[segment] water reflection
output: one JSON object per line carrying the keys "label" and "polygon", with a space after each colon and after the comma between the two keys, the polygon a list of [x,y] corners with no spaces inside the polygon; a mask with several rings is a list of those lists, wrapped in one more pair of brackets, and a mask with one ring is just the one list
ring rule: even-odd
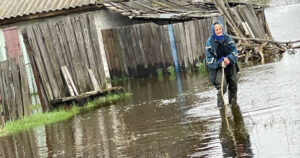
{"label": "water reflection", "polygon": [[221,122],[220,137],[220,141],[222,146],[223,154],[224,157],[253,157],[249,135],[245,126],[244,121],[242,114],[238,105],[235,105],[231,106],[232,117],[228,114],[227,109],[229,107],[226,107],[220,108],[220,115],[222,120]]}

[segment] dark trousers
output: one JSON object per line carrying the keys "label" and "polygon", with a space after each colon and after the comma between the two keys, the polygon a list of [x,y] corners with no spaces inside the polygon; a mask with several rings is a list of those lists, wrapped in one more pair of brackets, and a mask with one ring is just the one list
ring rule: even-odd
{"label": "dark trousers", "polygon": [[[229,103],[232,104],[236,104],[237,96],[237,92],[238,88],[237,83],[237,70],[236,65],[229,65],[229,66],[225,68],[224,77],[223,89],[223,93],[224,95],[227,91],[227,86],[228,88],[228,95]],[[219,107],[224,105],[224,103],[221,95],[221,91],[222,73],[222,69],[218,69],[216,73],[216,77],[215,86],[218,91],[217,95],[217,99],[218,99],[217,103]]]}

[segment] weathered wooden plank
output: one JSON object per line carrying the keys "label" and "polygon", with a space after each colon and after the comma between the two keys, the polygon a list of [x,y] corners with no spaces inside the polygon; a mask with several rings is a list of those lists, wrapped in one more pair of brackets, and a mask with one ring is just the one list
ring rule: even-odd
{"label": "weathered wooden plank", "polygon": [[94,90],[97,91],[95,90],[100,90],[99,84],[98,83],[92,70],[93,69],[88,69],[89,74],[93,85]]}
{"label": "weathered wooden plank", "polygon": [[24,110],[24,116],[29,116],[31,112],[29,106],[30,106],[30,102],[29,87],[26,76],[25,66],[23,60],[24,59],[23,56],[20,56],[18,61],[20,72],[20,76],[21,90],[22,102]]}
{"label": "weathered wooden plank", "polygon": [[[181,24],[178,23],[174,23],[176,24],[172,24],[174,33],[175,42],[177,51],[177,55],[180,67],[183,68],[184,68],[185,64],[184,59],[183,46],[183,42],[181,42],[181,37],[179,25]],[[169,35],[169,31],[167,27],[167,25],[165,28],[168,32],[167,36],[169,40],[169,44],[170,42]],[[171,49],[170,47],[170,52],[172,58],[172,54]],[[173,64],[173,57],[172,59],[171,58]]]}
{"label": "weathered wooden plank", "polygon": [[32,26],[28,26],[27,28],[26,26],[26,32],[28,35],[28,39],[29,43],[32,48],[32,49],[31,53],[28,53],[29,56],[33,56],[32,57],[36,64],[39,75],[41,78],[41,82],[42,82],[46,92],[47,98],[53,98],[52,90],[50,85],[49,80],[46,73],[44,65],[41,61],[42,61],[42,59],[39,52],[40,51],[38,45]]}
{"label": "weathered wooden plank", "polygon": [[7,100],[8,96],[7,90],[8,90],[6,82],[5,70],[6,72],[7,67],[5,67],[5,62],[8,62],[6,61],[0,63],[1,70],[0,71],[1,74],[0,79],[1,79],[0,82],[1,86],[2,106],[3,111],[4,115],[5,121],[9,120],[10,116],[9,115],[8,102]]}
{"label": "weathered wooden plank", "polygon": [[125,50],[124,42],[122,37],[124,36],[123,34],[125,33],[119,28],[117,29],[113,30],[117,32],[114,33],[117,33],[118,41],[120,49],[119,51],[118,49],[118,53],[120,57],[120,64],[124,63],[123,64],[123,70],[121,69],[124,74],[128,76],[129,74],[128,69],[128,65],[130,64],[127,59],[127,57],[124,50]]}
{"label": "weathered wooden plank", "polygon": [[85,77],[85,83],[87,87],[86,91],[94,89],[92,88],[93,86],[91,81],[87,70],[90,68],[89,60],[88,59],[86,50],[85,45],[85,44],[82,32],[83,32],[79,18],[79,17],[75,16],[77,17],[70,18],[72,26],[74,31],[75,39],[75,45],[77,45],[78,50],[77,48],[76,56],[80,58],[80,60],[79,60],[81,63]]}
{"label": "weathered wooden plank", "polygon": [[190,36],[189,22],[184,22],[184,27],[186,39],[187,49],[188,59],[189,63],[189,67],[191,67],[192,64],[193,66],[193,57],[192,46]]}
{"label": "weathered wooden plank", "polygon": [[80,58],[79,50],[78,49],[76,39],[70,18],[70,16],[63,21],[67,39],[68,40],[68,44],[70,49],[70,53],[73,59],[75,71],[78,81],[78,86],[79,84],[78,90],[79,88],[79,93],[85,92],[89,90],[89,88],[87,84],[87,81],[83,67],[83,64]]}
{"label": "weathered wooden plank", "polygon": [[117,46],[116,42],[117,42],[115,38],[116,38],[116,34],[115,36],[114,33],[112,29],[110,31],[110,43],[112,50],[111,55],[114,57],[112,58],[114,63],[116,73],[120,74],[120,64],[118,55],[117,50]]}
{"label": "weathered wooden plank", "polygon": [[189,28],[190,38],[191,46],[193,58],[193,65],[191,66],[194,66],[194,64],[198,59],[197,44],[198,46],[197,41],[196,33],[197,35],[196,28],[194,21],[189,21],[188,23],[190,30]]}
{"label": "weathered wooden plank", "polygon": [[141,48],[143,49],[144,55],[144,66],[145,70],[148,70],[149,66],[150,68],[149,49],[149,43],[147,35],[148,34],[147,31],[147,27],[146,25],[148,24],[141,24],[140,27],[140,33],[141,37],[140,35],[141,38],[140,39],[142,47]]}
{"label": "weathered wooden plank", "polygon": [[[94,50],[92,44],[91,40],[91,36],[92,32],[90,30],[88,26],[88,20],[86,15],[80,15],[80,21],[82,29],[83,35],[84,43],[86,50],[87,55],[90,67],[88,68],[91,68],[95,74],[96,80],[100,81],[101,83],[100,74],[100,73],[97,68],[96,63],[96,59]],[[94,33],[96,33],[95,31]]]}
{"label": "weathered wooden plank", "polygon": [[119,74],[117,70],[118,68],[118,64],[119,66],[115,53],[114,46],[112,36],[113,36],[112,34],[112,30],[110,29],[106,31],[106,45],[107,45],[109,49],[107,49],[108,52],[107,53],[109,54],[109,58],[111,65],[110,63],[111,68],[110,69],[110,73],[111,71],[113,75],[114,73],[114,75],[119,77]]}
{"label": "weathered wooden plank", "polygon": [[64,78],[68,88],[70,95],[73,96],[78,95],[78,92],[73,80],[66,66],[62,66],[61,69],[63,75],[63,79]]}
{"label": "weathered wooden plank", "polygon": [[[101,88],[103,88],[107,86],[106,77],[105,69],[104,66],[107,67],[105,55],[105,53],[100,51],[99,40],[100,36],[98,39],[97,29],[96,28],[94,16],[93,14],[89,14],[88,17],[89,26],[91,33],[91,41],[93,45],[94,53],[95,53],[94,55],[96,58],[96,62],[97,68],[99,72],[100,78]],[[109,77],[109,74],[106,75]],[[101,35],[101,32],[100,33]]]}
{"label": "weathered wooden plank", "polygon": [[52,40],[52,46],[57,56],[57,61],[58,59],[59,66],[67,65],[67,64],[64,57],[64,53],[62,49],[63,45],[59,44],[61,39],[58,39],[62,37],[58,36],[59,33],[56,31],[59,31],[57,26],[56,26],[57,24],[52,20],[47,23],[49,30],[50,35]]}
{"label": "weathered wooden plank", "polygon": [[125,36],[125,40],[127,47],[128,52],[127,52],[129,57],[129,61],[132,61],[129,63],[131,63],[130,65],[131,71],[129,71],[131,75],[132,76],[136,76],[137,70],[137,63],[132,43],[132,38],[134,38],[130,36],[131,34],[131,30],[130,32],[131,26],[126,26],[125,28],[124,26],[124,31],[127,36]]}
{"label": "weathered wooden plank", "polygon": [[[110,71],[111,69],[112,71],[111,59],[110,61],[111,56],[110,58],[110,52],[109,54],[110,50],[110,47],[108,41],[109,38],[108,33],[108,29],[104,29],[106,30],[101,30],[103,39],[103,43],[106,55],[107,63]],[[111,75],[113,75],[112,73]]]}
{"label": "weathered wooden plank", "polygon": [[136,64],[136,68],[135,72],[136,74],[134,75],[140,75],[139,66],[140,65],[142,65],[141,61],[142,62],[140,51],[139,48],[139,44],[137,42],[137,34],[134,26],[129,26],[128,29],[129,29],[132,48],[132,51],[134,52],[132,52],[135,58]]}
{"label": "weathered wooden plank", "polygon": [[122,41],[124,47],[123,51],[125,59],[128,63],[127,65],[128,75],[128,76],[132,75],[133,66],[131,65],[133,65],[132,60],[132,58],[129,47],[128,46],[127,35],[126,31],[124,27],[120,28],[119,27],[120,35],[119,33],[121,40],[119,41]]}
{"label": "weathered wooden plank", "polygon": [[194,20],[193,22],[194,22],[195,31],[196,43],[196,48],[197,52],[196,50],[197,59],[203,58],[202,57],[202,49],[203,51],[201,40],[200,32],[199,27],[198,20]]}
{"label": "weathered wooden plank", "polygon": [[200,41],[199,45],[201,45],[201,53],[203,58],[202,59],[205,57],[205,50],[206,40],[208,39],[205,39],[203,31],[204,31],[203,28],[203,21],[202,20],[198,20],[199,32]]}
{"label": "weathered wooden plank", "polygon": [[[14,103],[11,105],[15,108],[14,110],[16,113],[16,115],[14,119],[20,118],[24,116],[23,107],[21,90],[20,79],[20,75],[19,68],[17,66],[16,59],[9,59],[10,71],[12,78],[12,89],[14,93],[14,94],[13,98],[9,98],[14,100]],[[18,60],[20,60],[19,58]]]}
{"label": "weathered wooden plank", "polygon": [[148,61],[148,73],[152,71],[153,69],[154,64],[156,57],[154,53],[153,55],[153,50],[152,46],[154,42],[153,41],[153,35],[151,29],[151,25],[152,24],[149,23],[145,24],[145,25],[143,29],[144,34],[145,32],[145,36],[144,36],[146,40],[145,43],[146,41],[146,46],[145,48],[147,53]]}
{"label": "weathered wooden plank", "polygon": [[137,40],[140,52],[141,58],[141,62],[142,62],[141,66],[143,67],[143,73],[142,71],[141,75],[144,75],[145,71],[144,73],[144,69],[148,67],[148,64],[145,52],[143,42],[141,41],[145,38],[142,35],[141,25],[135,25],[135,29],[137,37]]}
{"label": "weathered wooden plank", "polygon": [[1,107],[4,113],[5,109],[4,107],[5,105],[5,101],[4,103],[5,99],[5,95],[3,86],[4,82],[2,81],[3,73],[2,75],[3,70],[2,66],[2,62],[0,62],[0,89],[1,103]]}
{"label": "weathered wooden plank", "polygon": [[120,40],[119,39],[119,32],[117,28],[113,28],[115,29],[112,29],[112,36],[114,44],[115,51],[117,60],[118,60],[119,64],[118,72],[120,76],[124,75],[125,73],[125,62],[123,58],[123,52],[121,44],[122,44]]}
{"label": "weathered wooden plank", "polygon": [[253,32],[255,37],[258,38],[263,38],[263,37],[265,33],[262,28],[262,26],[258,24],[258,20],[254,12],[254,15],[252,11],[251,12],[251,7],[249,6],[237,6],[242,19],[249,24],[250,27],[252,32]]}
{"label": "weathered wooden plank", "polygon": [[38,58],[36,59],[41,61],[40,62],[44,64],[45,67],[46,68],[41,71],[46,71],[47,74],[46,74],[45,78],[48,78],[49,82],[50,83],[53,96],[54,97],[50,99],[59,98],[60,98],[60,93],[56,80],[54,76],[55,76],[53,68],[50,57],[49,58],[49,53],[47,50],[41,29],[41,26],[39,25],[35,25],[34,27],[33,25],[34,34],[35,34],[38,45],[40,58]]}
{"label": "weathered wooden plank", "polygon": [[161,34],[159,26],[157,24],[151,23],[152,30],[154,38],[154,43],[153,47],[156,48],[154,53],[158,54],[157,55],[156,71],[159,68],[165,68],[165,63],[163,55],[163,51],[161,39]]}
{"label": "weathered wooden plank", "polygon": [[57,84],[59,93],[58,91],[58,97],[63,97],[65,96],[64,91],[64,87],[61,75],[60,70],[59,60],[57,56],[57,52],[54,49],[55,44],[53,43],[54,39],[51,37],[50,32],[52,32],[52,30],[50,31],[48,26],[47,23],[40,23],[39,26],[42,33],[46,50],[49,57],[49,63],[51,64],[53,71],[54,76],[53,77],[54,80]]}
{"label": "weathered wooden plank", "polygon": [[189,58],[188,45],[185,33],[185,28],[183,23],[180,23],[179,26],[180,36],[182,44],[182,56],[183,54],[185,68],[188,68],[190,66],[189,63]]}
{"label": "weathered wooden plank", "polygon": [[164,26],[161,26],[157,28],[158,33],[160,41],[159,41],[160,43],[161,55],[163,59],[163,70],[166,70],[169,65],[170,67],[170,62],[168,60],[168,55],[167,57],[168,53],[167,55],[168,51],[168,45],[170,44],[166,42],[168,42],[168,38],[167,40],[166,35],[164,31]]}
{"label": "weathered wooden plank", "polygon": [[83,100],[87,100],[87,98],[93,98],[98,96],[102,96],[113,93],[116,94],[120,94],[125,93],[125,92],[124,88],[120,87],[112,87],[114,88],[110,88],[105,90],[92,91],[83,93],[77,96],[63,98],[55,99],[50,101],[53,106],[61,104],[66,102],[79,101]]}
{"label": "weathered wooden plank", "polygon": [[16,118],[15,98],[15,96],[13,88],[13,81],[12,76],[10,70],[11,68],[9,62],[11,61],[7,60],[5,63],[5,69],[6,83],[7,87],[6,92],[8,94],[7,103],[8,110],[10,118],[8,119],[13,120]]}
{"label": "weathered wooden plank", "polygon": [[[62,54],[67,67],[70,71],[70,73],[73,78],[74,82],[77,88],[78,87],[79,87],[77,75],[75,72],[75,68],[72,55],[71,54],[67,39],[66,34],[65,28],[64,27],[64,23],[61,21],[60,21],[55,24],[55,31],[58,37],[60,45],[62,46]],[[62,66],[64,65],[59,65]]]}
{"label": "weathered wooden plank", "polygon": [[33,42],[28,42],[30,41],[29,34],[26,30],[28,30],[28,28],[23,28],[21,31],[24,41],[26,48],[33,72],[37,88],[39,97],[41,104],[43,112],[50,108],[49,107],[48,97],[45,91],[45,87],[47,86],[41,84],[42,80],[40,75],[38,75],[38,70],[36,62],[34,58],[34,54],[33,47],[32,43],[35,43]]}

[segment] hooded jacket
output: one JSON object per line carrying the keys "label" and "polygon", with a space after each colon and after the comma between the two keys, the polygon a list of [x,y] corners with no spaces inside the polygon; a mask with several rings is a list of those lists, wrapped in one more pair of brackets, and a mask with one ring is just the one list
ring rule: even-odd
{"label": "hooded jacket", "polygon": [[[206,45],[206,49],[205,53],[207,65],[211,81],[215,84],[216,74],[217,70],[221,68],[221,65],[220,67],[222,61],[218,60],[223,57],[227,57],[230,61],[229,68],[233,65],[237,65],[238,56],[238,52],[237,50],[234,42],[230,36],[226,34],[222,25],[223,33],[222,37],[217,37],[214,31],[214,26],[217,24],[221,24],[217,22],[211,26],[211,28],[212,36],[207,39]],[[224,42],[219,42],[220,40]],[[237,66],[237,70],[238,72],[238,68]]]}
{"label": "hooded jacket", "polygon": [[[216,24],[220,24],[217,22],[211,26],[212,36],[208,38],[207,42],[206,43],[206,52],[205,50],[206,61],[209,69],[218,69],[221,67],[219,66],[221,62],[219,60],[220,57],[227,57],[230,61],[231,66],[232,65],[237,63],[238,56],[238,52],[237,50],[234,42],[230,36],[226,34],[222,25],[223,32],[224,38],[223,36],[224,41],[225,42],[221,43],[226,49],[225,49],[227,52],[222,53],[223,55],[217,54],[217,49],[218,41],[216,38],[216,36],[214,31],[214,27]],[[225,53],[227,55],[225,56],[224,55]]]}

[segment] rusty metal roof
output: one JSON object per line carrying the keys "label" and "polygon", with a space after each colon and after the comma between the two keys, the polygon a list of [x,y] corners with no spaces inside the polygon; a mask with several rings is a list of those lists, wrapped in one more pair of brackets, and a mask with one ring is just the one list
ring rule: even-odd
{"label": "rusty metal roof", "polygon": [[14,18],[28,15],[41,13],[60,10],[81,7],[86,6],[92,4],[96,4],[97,0],[0,0],[0,20]]}

